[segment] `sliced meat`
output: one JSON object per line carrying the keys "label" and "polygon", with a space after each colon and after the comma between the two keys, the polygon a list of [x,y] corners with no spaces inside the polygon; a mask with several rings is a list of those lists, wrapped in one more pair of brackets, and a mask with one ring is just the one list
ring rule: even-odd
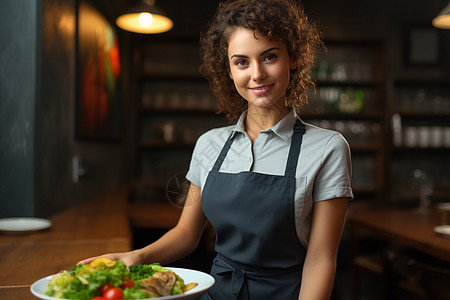
{"label": "sliced meat", "polygon": [[153,277],[146,279],[142,281],[142,289],[149,293],[155,297],[167,296],[171,294],[172,289],[176,280],[175,274],[171,271],[167,271],[165,272],[158,272],[153,275]]}

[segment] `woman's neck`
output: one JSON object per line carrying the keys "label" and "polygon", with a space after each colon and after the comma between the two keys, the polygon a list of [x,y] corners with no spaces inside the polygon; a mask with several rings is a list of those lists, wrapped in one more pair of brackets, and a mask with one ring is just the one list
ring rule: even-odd
{"label": "woman's neck", "polygon": [[275,106],[268,108],[263,108],[249,105],[245,122],[245,130],[252,141],[254,143],[259,134],[261,130],[265,130],[275,125],[283,118],[289,113],[289,109],[285,106],[279,107]]}

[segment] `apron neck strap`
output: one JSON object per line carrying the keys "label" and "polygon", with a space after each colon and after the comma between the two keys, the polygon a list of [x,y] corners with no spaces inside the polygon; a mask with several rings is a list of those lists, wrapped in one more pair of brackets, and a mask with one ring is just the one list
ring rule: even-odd
{"label": "apron neck strap", "polygon": [[[305,127],[303,123],[299,119],[298,118],[293,128],[293,132],[292,139],[288,159],[286,166],[285,175],[295,176],[298,160],[299,155],[302,142],[303,135],[305,132]],[[212,169],[212,171],[218,172],[230,148],[233,141],[234,136],[232,132],[227,140],[218,157]]]}
{"label": "apron neck strap", "polygon": [[298,162],[298,159],[300,152],[303,136],[305,132],[305,126],[300,120],[298,118],[294,126],[291,144],[289,152],[288,159],[286,166],[285,175],[288,176],[295,176],[296,171]]}
{"label": "apron neck strap", "polygon": [[231,132],[231,133],[227,140],[218,157],[212,169],[212,171],[218,172],[232,144],[234,135],[232,134],[235,132]]}

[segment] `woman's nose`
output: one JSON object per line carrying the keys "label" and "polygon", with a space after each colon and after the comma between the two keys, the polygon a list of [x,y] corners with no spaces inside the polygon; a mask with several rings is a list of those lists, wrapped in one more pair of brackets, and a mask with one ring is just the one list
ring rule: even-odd
{"label": "woman's nose", "polygon": [[252,74],[252,80],[254,81],[258,81],[262,80],[266,78],[266,73],[263,66],[260,64],[255,64],[253,65]]}

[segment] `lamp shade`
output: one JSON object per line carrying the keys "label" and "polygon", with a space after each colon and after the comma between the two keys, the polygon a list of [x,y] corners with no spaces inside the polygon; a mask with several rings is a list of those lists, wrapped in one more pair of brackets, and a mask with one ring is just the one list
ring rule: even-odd
{"label": "lamp shade", "polygon": [[173,27],[173,23],[171,19],[166,16],[154,3],[154,0],[143,0],[141,3],[133,7],[129,10],[125,12],[116,19],[116,24],[121,28],[128,31],[138,33],[149,34],[153,34],[162,33],[168,31]]}
{"label": "lamp shade", "polygon": [[450,1],[449,4],[439,13],[437,17],[435,17],[432,21],[433,26],[443,29],[450,29]]}

